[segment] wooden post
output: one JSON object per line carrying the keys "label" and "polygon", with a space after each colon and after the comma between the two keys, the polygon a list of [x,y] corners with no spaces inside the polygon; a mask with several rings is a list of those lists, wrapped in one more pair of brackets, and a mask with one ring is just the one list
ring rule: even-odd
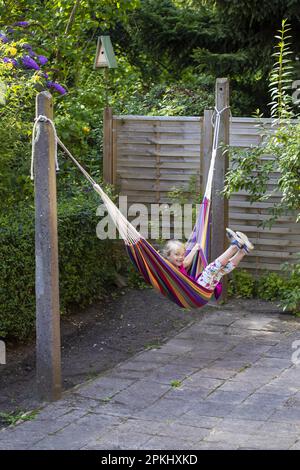
{"label": "wooden post", "polygon": [[[202,178],[201,191],[203,195],[206,187],[207,180],[210,164],[212,152],[213,133],[212,118],[213,114],[213,110],[209,109],[210,110],[204,110],[203,123],[202,129],[201,148],[201,168]],[[208,260],[212,259],[211,258],[211,250],[209,246]]]}
{"label": "wooden post", "polygon": [[[213,260],[223,253],[226,248],[226,234],[225,230],[228,225],[228,200],[220,194],[224,187],[224,180],[228,167],[228,156],[227,151],[224,155],[223,150],[220,146],[229,144],[229,122],[230,110],[228,108],[222,112],[220,119],[219,138],[219,145],[217,153],[215,168],[212,191],[212,226],[211,249],[211,259]],[[226,78],[218,78],[216,81],[215,96],[216,108],[220,111],[229,105],[229,80]],[[223,286],[223,292],[221,300],[226,300],[227,296],[227,278],[225,275],[222,280]]]}
{"label": "wooden post", "polygon": [[105,107],[103,114],[103,178],[106,183],[112,184],[113,182],[113,141],[112,137],[113,111],[111,107]]}
{"label": "wooden post", "polygon": [[[49,122],[40,122],[34,149],[35,199],[35,239],[36,261],[36,363],[38,391],[41,399],[52,401],[61,398],[61,365],[60,332],[59,285],[58,255],[57,218],[56,187],[55,151],[55,140],[53,130]],[[36,105],[36,118],[41,114],[53,120],[53,107],[51,95],[47,92],[37,94]]]}

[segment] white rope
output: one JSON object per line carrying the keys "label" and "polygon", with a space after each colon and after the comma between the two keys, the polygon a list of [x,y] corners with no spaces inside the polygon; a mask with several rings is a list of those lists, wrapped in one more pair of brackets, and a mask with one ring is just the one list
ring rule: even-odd
{"label": "white rope", "polygon": [[105,205],[110,216],[118,229],[119,232],[126,244],[134,244],[142,238],[143,238],[139,233],[121,212],[109,197],[75,158],[58,137],[53,121],[45,116],[41,115],[35,119],[32,136],[32,147],[31,170],[31,179],[34,179],[34,147],[40,136],[40,129],[39,122],[49,122],[51,125],[54,133],[55,141],[55,158],[56,168],[58,171],[57,148],[57,144],[59,144],[91,184],[93,188],[101,197]]}
{"label": "white rope", "polygon": [[[215,162],[218,148],[219,134],[220,123],[221,115],[224,111],[231,107],[227,106],[219,110],[215,106],[214,112],[212,118],[212,124],[214,128],[213,142],[212,147],[212,155],[207,180],[206,188],[204,196],[210,200],[212,191],[213,174],[215,169]],[[213,120],[215,116],[215,122]]]}
{"label": "white rope", "polygon": [[54,124],[52,120],[47,117],[43,115],[39,115],[35,120],[32,133],[32,144],[31,165],[31,172],[30,170],[31,180],[35,179],[34,178],[34,162],[35,154],[34,156],[36,142],[39,140],[40,134],[40,122],[49,122],[52,128],[54,134],[55,144],[55,162],[57,172],[59,169],[57,154],[57,145],[58,139],[56,129]]}

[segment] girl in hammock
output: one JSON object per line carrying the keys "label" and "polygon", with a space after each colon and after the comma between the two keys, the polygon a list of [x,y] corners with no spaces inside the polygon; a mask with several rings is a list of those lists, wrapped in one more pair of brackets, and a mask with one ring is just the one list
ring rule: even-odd
{"label": "girl in hammock", "polygon": [[[221,279],[224,275],[229,273],[236,268],[245,255],[255,248],[246,235],[241,232],[235,232],[228,228],[226,230],[226,234],[230,242],[230,245],[228,249],[214,261],[207,266],[200,275],[197,280],[197,283],[209,290],[215,290],[219,284]],[[164,251],[164,256],[183,273],[188,276],[187,271],[191,265],[196,252],[200,249],[200,244],[195,244],[193,248],[185,258],[185,248],[183,243],[177,240],[171,240],[167,242]],[[216,297],[220,296],[216,291]]]}

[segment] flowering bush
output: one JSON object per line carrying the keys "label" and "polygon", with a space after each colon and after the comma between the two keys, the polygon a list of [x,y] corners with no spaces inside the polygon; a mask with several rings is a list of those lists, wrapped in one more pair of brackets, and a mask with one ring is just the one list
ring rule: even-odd
{"label": "flowering bush", "polygon": [[26,43],[26,39],[22,38],[22,29],[30,27],[30,23],[26,21],[20,21],[13,24],[17,29],[6,27],[0,34],[0,71],[2,80],[11,86],[13,79],[19,80],[21,74],[25,73],[28,80],[28,84],[37,86],[38,91],[48,88],[56,91],[62,95],[66,94],[66,89],[58,83],[49,79],[49,72],[43,70],[43,66],[48,63],[48,59],[45,55],[35,52],[30,44]]}

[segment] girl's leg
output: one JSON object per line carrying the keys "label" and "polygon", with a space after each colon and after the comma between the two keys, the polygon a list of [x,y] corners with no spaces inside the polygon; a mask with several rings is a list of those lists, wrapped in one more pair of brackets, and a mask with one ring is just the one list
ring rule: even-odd
{"label": "girl's leg", "polygon": [[[201,275],[197,281],[199,284],[209,289],[213,290],[224,275],[229,273],[235,269],[243,258],[246,253],[243,249],[239,250],[235,247],[231,247],[225,252],[216,260],[205,268]],[[233,254],[230,258],[228,256]],[[226,264],[222,263],[226,262]]]}
{"label": "girl's leg", "polygon": [[239,251],[238,247],[234,245],[231,245],[223,254],[218,257],[216,261],[220,261],[218,262],[223,266],[225,266],[234,255],[238,254],[237,252]]}
{"label": "girl's leg", "polygon": [[241,249],[242,250],[238,250],[238,252],[230,259],[230,263],[234,265],[234,267],[237,267],[240,262],[246,254],[245,250]]}
{"label": "girl's leg", "polygon": [[215,274],[214,278],[214,282],[216,283],[220,282],[221,278],[226,274],[228,274],[234,270],[238,265],[245,255],[247,253],[243,250],[239,250],[228,262],[225,266],[221,266],[223,267]]}

